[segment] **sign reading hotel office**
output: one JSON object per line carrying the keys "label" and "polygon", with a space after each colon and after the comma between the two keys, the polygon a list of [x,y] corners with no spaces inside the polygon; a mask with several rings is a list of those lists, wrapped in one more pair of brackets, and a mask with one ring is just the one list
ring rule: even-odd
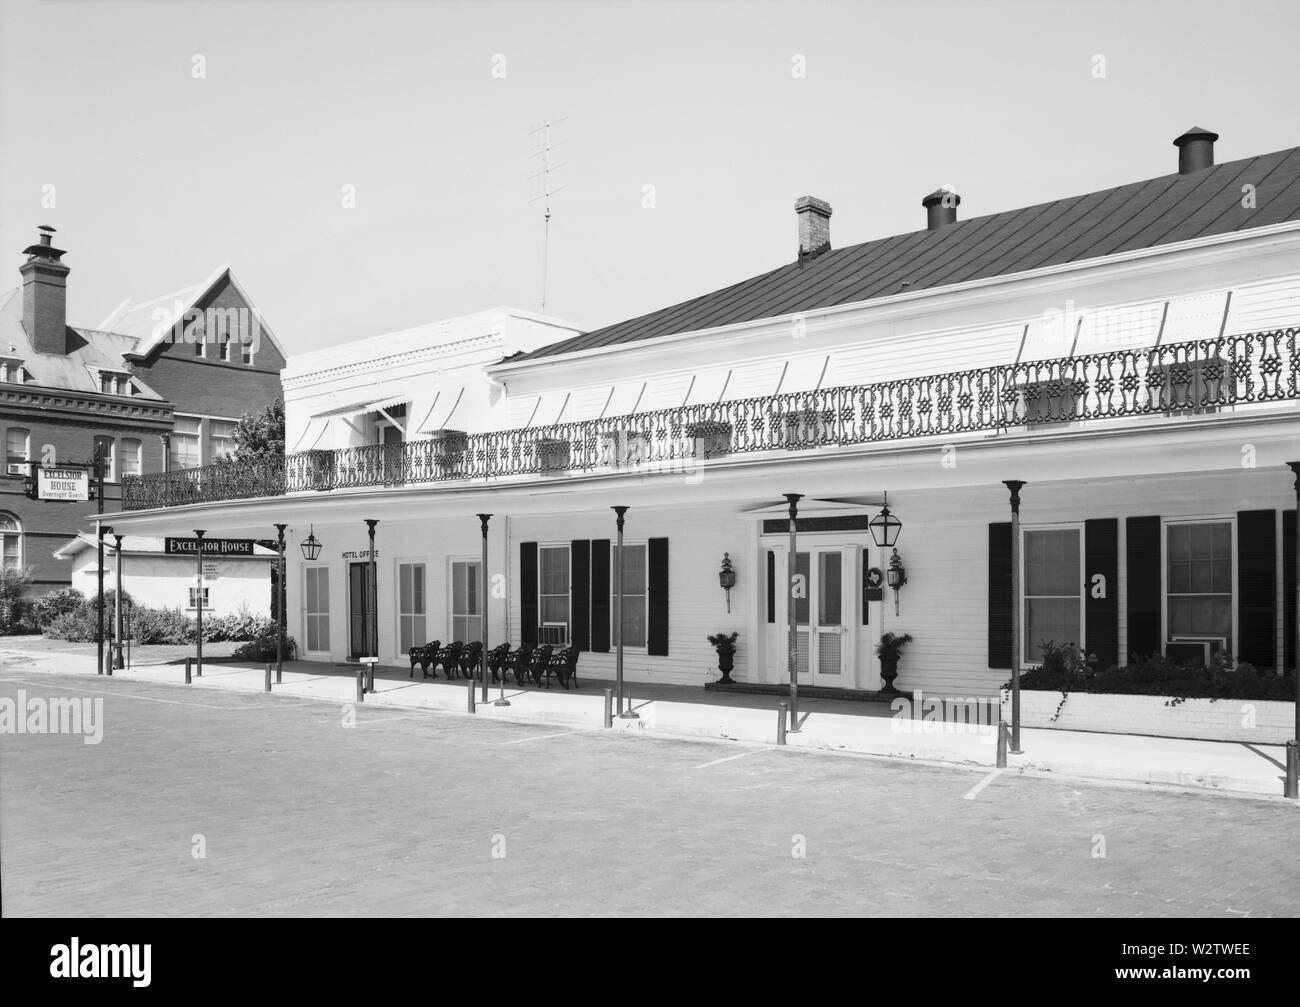
{"label": "sign reading hotel office", "polygon": [[[254,540],[238,539],[206,539],[202,540],[202,553],[206,556],[254,556]],[[165,541],[165,554],[170,555],[195,555],[198,551],[198,538],[175,538],[167,537]]]}
{"label": "sign reading hotel office", "polygon": [[90,497],[90,480],[89,471],[84,468],[60,468],[40,466],[34,466],[37,478],[37,498],[44,501],[88,501]]}

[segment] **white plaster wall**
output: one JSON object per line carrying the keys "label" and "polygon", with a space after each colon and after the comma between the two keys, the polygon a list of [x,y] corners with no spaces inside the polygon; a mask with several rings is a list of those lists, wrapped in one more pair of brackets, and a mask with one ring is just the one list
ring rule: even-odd
{"label": "white plaster wall", "polygon": [[[154,608],[180,608],[192,616],[195,610],[188,608],[189,590],[197,582],[194,559],[132,554],[124,556],[123,575],[123,590],[138,603]],[[209,588],[209,607],[204,613],[221,616],[238,612],[245,608],[254,615],[270,616],[270,583],[271,559],[251,559],[227,557],[210,560],[217,564],[217,577],[205,579],[205,586]],[[98,594],[96,550],[82,550],[73,562],[72,585],[90,598]],[[111,550],[105,550],[105,592],[116,589],[116,560]]]}

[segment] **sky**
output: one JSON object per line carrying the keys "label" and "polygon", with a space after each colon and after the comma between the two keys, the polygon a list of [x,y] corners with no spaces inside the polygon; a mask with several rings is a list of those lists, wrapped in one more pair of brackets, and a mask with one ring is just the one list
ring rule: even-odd
{"label": "sky", "polygon": [[[1299,4],[1292,0],[1223,2],[763,2],[366,2],[359,0],[0,0],[0,266],[12,284],[38,224],[54,226],[69,267],[69,322],[94,327],[126,298],[142,302],[194,284],[228,262],[290,355],[503,305],[541,311],[544,205],[552,208],[545,312],[588,330],[696,296],[794,260],[798,241],[794,200],[812,194],[832,204],[831,241],[836,248],[924,227],[923,196],[945,183],[958,189],[963,219],[1176,171],[1174,137],[1193,125],[1217,131],[1220,162],[1300,144]],[[541,200],[540,124],[552,120],[552,197]]]}

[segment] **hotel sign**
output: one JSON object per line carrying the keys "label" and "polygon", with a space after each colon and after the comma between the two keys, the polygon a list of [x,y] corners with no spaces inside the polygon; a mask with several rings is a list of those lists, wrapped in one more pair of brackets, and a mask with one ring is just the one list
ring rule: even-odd
{"label": "hotel sign", "polygon": [[[206,556],[254,556],[254,540],[238,539],[206,539],[202,540],[202,553]],[[198,553],[199,540],[195,538],[175,538],[167,537],[165,541],[165,555],[194,555]]]}
{"label": "hotel sign", "polygon": [[37,499],[44,501],[88,501],[90,497],[90,477],[89,470],[84,468],[63,468],[39,466],[33,466],[36,474]]}

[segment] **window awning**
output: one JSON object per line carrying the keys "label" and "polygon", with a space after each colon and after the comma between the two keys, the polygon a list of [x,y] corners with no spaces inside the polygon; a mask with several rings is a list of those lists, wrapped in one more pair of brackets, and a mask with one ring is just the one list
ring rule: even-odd
{"label": "window awning", "polygon": [[312,419],[324,419],[336,417],[345,417],[350,418],[357,415],[387,409],[400,404],[408,403],[410,399],[409,395],[403,394],[376,400],[367,400],[333,408],[312,414]]}

